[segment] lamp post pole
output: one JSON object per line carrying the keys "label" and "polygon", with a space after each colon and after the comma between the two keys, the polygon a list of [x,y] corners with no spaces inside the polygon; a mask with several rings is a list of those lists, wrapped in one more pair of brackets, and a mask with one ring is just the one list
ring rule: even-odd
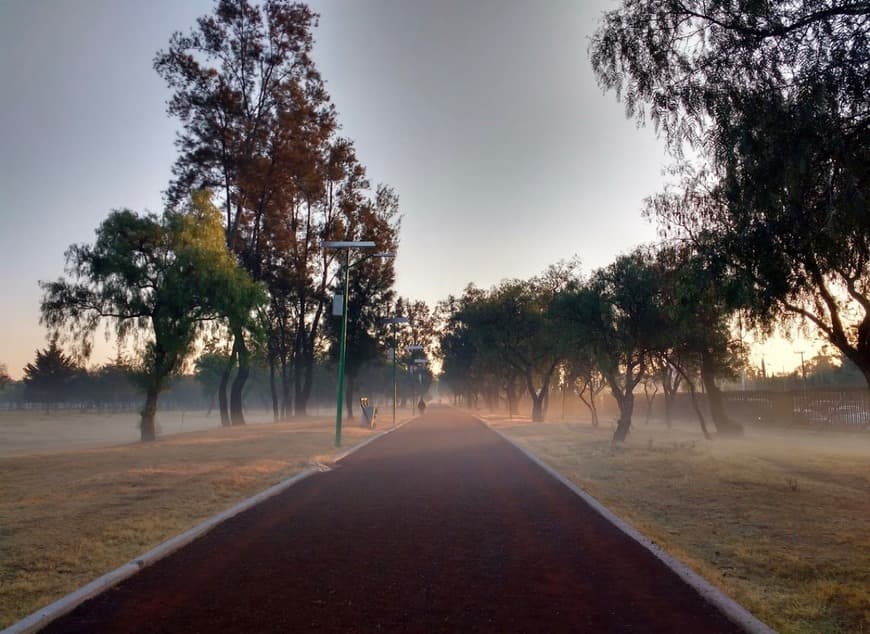
{"label": "lamp post pole", "polygon": [[[414,369],[418,367],[419,359],[414,359],[412,358],[409,363],[408,368],[408,372],[409,382],[411,383],[412,409],[412,416],[416,415],[417,406],[416,395],[416,390],[414,384],[415,376]],[[413,357],[413,353],[424,350],[424,346],[415,344],[406,347],[406,351],[410,353]]]}
{"label": "lamp post pole", "polygon": [[393,332],[393,344],[392,357],[393,355],[392,364],[393,365],[392,372],[393,383],[392,416],[392,424],[394,428],[396,425],[397,391],[397,350],[396,352],[397,344],[397,337],[394,325]]}
{"label": "lamp post pole", "polygon": [[349,280],[349,260],[350,250],[345,248],[344,276],[343,283],[342,314],[342,322],[340,338],[339,358],[338,381],[336,408],[336,421],[335,446],[340,447],[341,441],[342,409],[344,378],[346,355],[346,334],[348,319],[347,313]]}
{"label": "lamp post pole", "polygon": [[397,394],[397,333],[396,329],[399,324],[408,323],[408,318],[399,316],[385,319],[383,323],[392,325],[392,363],[393,385],[392,418],[394,428],[396,424]]}

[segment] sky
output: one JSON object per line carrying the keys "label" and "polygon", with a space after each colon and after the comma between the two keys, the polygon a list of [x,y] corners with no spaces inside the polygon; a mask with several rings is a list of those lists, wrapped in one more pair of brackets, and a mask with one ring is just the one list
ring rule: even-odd
{"label": "sky", "polygon": [[[668,158],[653,131],[627,119],[614,94],[602,94],[594,79],[586,48],[600,15],[616,4],[605,0],[313,0],[309,3],[321,16],[313,55],[340,115],[343,135],[353,139],[371,182],[389,184],[399,193],[403,223],[396,263],[398,293],[433,304],[472,283],[485,288],[507,278],[529,278],[559,260],[579,256],[585,273],[610,263],[616,255],[655,238],[655,227],[640,216],[644,198],[662,189]],[[155,52],[166,47],[173,30],[186,31],[212,7],[210,0],[0,0],[0,286],[0,359],[15,379],[46,343],[46,331],[39,324],[39,280],[51,280],[63,274],[64,252],[71,243],[92,242],[96,226],[112,208],[159,211],[176,154],[173,143],[178,124],[164,113],[169,90],[151,67]],[[791,368],[798,357],[785,342],[780,363]],[[99,347],[94,361],[114,350],[108,343]]]}

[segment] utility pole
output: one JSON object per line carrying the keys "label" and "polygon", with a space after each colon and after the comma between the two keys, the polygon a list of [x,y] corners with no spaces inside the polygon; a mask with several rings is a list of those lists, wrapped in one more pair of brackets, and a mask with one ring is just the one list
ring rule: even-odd
{"label": "utility pole", "polygon": [[804,351],[799,351],[799,352],[801,359],[801,367],[804,389],[806,389],[806,372],[804,360]]}

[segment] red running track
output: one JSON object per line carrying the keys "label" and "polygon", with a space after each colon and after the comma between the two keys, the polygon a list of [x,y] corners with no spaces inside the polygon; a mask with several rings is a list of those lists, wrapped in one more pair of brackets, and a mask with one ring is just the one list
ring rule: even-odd
{"label": "red running track", "polygon": [[333,470],[306,479],[282,493],[216,527],[211,532],[47,626],[47,632],[530,632],[677,632],[682,634],[741,631],[650,553],[606,521],[579,498],[479,421],[451,409],[432,408],[420,419],[350,455]]}

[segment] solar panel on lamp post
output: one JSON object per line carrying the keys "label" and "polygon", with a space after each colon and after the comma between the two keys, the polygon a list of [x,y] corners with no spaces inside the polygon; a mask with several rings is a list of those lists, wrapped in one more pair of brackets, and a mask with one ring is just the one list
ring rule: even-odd
{"label": "solar panel on lamp post", "polygon": [[[350,257],[350,249],[367,249],[376,247],[374,241],[324,241],[321,246],[326,249],[344,250],[345,254],[343,272],[342,322],[340,334],[338,380],[336,404],[336,422],[335,447],[341,447],[342,403],[346,354],[347,309],[349,281]],[[354,263],[355,265],[369,257],[394,257],[394,253],[381,252],[370,255]]]}

